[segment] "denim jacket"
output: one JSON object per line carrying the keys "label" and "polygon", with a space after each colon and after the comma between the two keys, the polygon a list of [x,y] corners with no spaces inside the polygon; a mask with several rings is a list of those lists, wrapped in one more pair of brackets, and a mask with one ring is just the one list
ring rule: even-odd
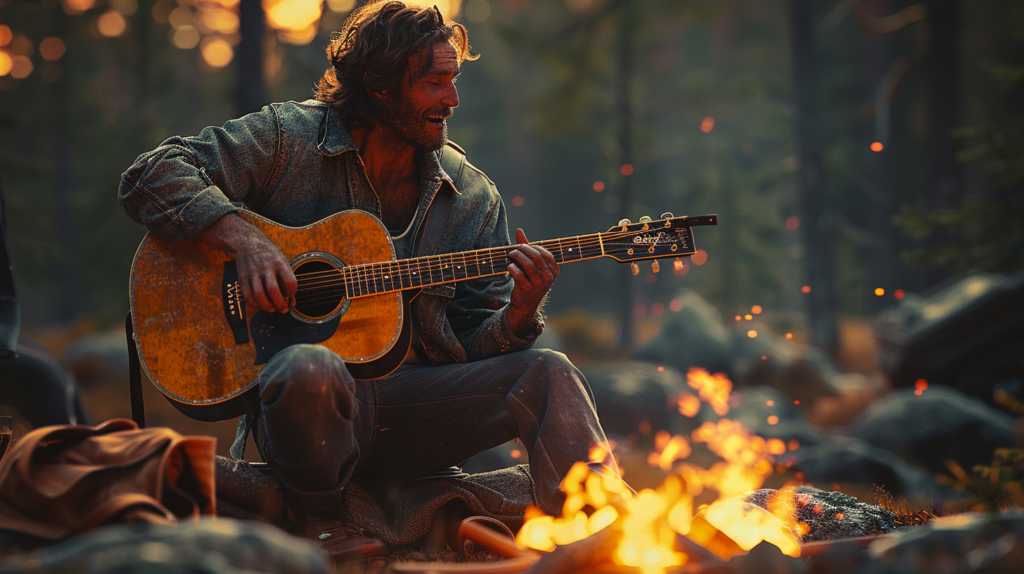
{"label": "denim jacket", "polygon": [[[153,235],[168,242],[193,240],[221,216],[245,208],[286,226],[306,226],[343,210],[358,209],[381,218],[381,203],[367,180],[357,148],[337,112],[324,102],[311,101],[276,103],[219,127],[207,127],[194,137],[170,137],[154,150],[141,155],[121,177],[118,201],[130,218],[146,226]],[[426,287],[411,303],[411,318],[422,348],[417,350],[420,357],[436,365],[470,361],[530,347],[544,327],[540,313],[522,337],[513,332],[507,314],[513,280],[505,275]],[[419,161],[422,179],[420,205],[413,223],[412,254],[430,255],[433,246],[421,246],[425,216],[436,193],[454,193],[436,247],[436,253],[458,252],[510,244],[504,207],[493,181],[468,162],[461,148],[450,143],[438,152],[425,153]]]}

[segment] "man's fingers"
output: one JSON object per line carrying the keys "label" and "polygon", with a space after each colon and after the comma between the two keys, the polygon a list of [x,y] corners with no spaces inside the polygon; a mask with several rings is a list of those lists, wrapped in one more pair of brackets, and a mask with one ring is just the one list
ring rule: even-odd
{"label": "man's fingers", "polygon": [[517,228],[515,235],[516,235],[516,242],[519,244],[525,244],[529,243],[529,242],[522,228]]}
{"label": "man's fingers", "polygon": [[259,308],[270,313],[274,311],[274,307],[271,303],[266,294],[261,281],[257,277],[252,280],[250,290],[251,290],[252,296]]}
{"label": "man's fingers", "polygon": [[272,310],[283,313],[288,312],[288,303],[282,293],[275,274],[269,274],[265,280],[265,290],[272,306]]}

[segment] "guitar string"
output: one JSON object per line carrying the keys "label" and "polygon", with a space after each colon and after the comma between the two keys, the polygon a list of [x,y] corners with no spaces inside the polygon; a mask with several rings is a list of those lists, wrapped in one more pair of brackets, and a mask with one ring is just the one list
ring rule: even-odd
{"label": "guitar string", "polygon": [[[401,290],[434,283],[433,278],[434,273],[441,275],[440,283],[469,279],[468,267],[477,267],[477,277],[502,274],[506,271],[494,271],[495,267],[505,267],[512,262],[508,255],[517,246],[509,245],[458,253],[434,255],[410,259],[375,262],[300,274],[300,290],[304,292],[302,298],[304,304],[312,304],[345,296],[350,284],[355,287],[366,286],[367,295]],[[585,249],[601,245],[601,241],[610,242],[642,232],[640,230],[622,232],[609,232],[542,241],[533,244],[556,250],[562,258],[562,263],[583,259]],[[577,259],[566,258],[564,250],[567,245],[570,249],[578,247],[581,258]],[[458,264],[457,256],[461,256],[466,275],[459,277],[451,264]],[[494,272],[480,274],[480,266],[488,267]],[[402,285],[409,283],[409,287],[394,288],[395,281]],[[384,266],[388,267],[390,278],[384,278]],[[445,277],[446,271],[453,273],[452,280]],[[398,274],[392,271],[394,265],[398,265]],[[392,288],[388,289],[384,282],[391,282]],[[418,285],[413,284],[415,278],[421,281]],[[376,289],[378,285],[385,289],[381,292]],[[423,277],[428,277],[427,283],[422,282]],[[651,228],[657,230],[663,227]]]}
{"label": "guitar string", "polygon": [[[346,267],[349,282],[364,283],[368,287],[375,283],[380,285],[389,291],[416,287],[413,280],[426,276],[432,284],[434,274],[440,274],[443,282],[504,273],[508,264],[512,262],[508,256],[511,251],[515,249],[515,245],[511,245],[468,252],[436,255],[413,259],[379,262]],[[570,251],[579,245],[581,252],[588,247],[598,246],[600,242],[580,235],[581,242],[576,238],[569,238],[539,242],[542,246],[547,244],[562,257],[562,263],[574,260],[571,255],[566,256],[563,252],[568,243]],[[307,281],[304,286],[313,286],[313,291],[324,291],[323,284],[335,286],[338,273],[334,270],[334,277],[325,281]],[[408,283],[409,287],[393,288],[396,283],[403,286]],[[468,271],[473,267],[477,268],[475,275]],[[387,283],[392,283],[392,289],[385,288]],[[452,279],[447,279],[446,273],[452,273]],[[483,272],[484,267],[490,268],[490,272]]]}
{"label": "guitar string", "polygon": [[[498,247],[458,253],[434,255],[411,259],[376,262],[301,274],[306,280],[303,287],[316,287],[324,283],[346,278],[353,281],[378,280],[392,281],[392,277],[383,277],[386,272],[396,279],[407,279],[415,272],[425,275],[429,272],[446,272],[454,264],[459,267],[458,257],[462,256],[464,262],[462,267],[496,264],[495,257],[507,261],[509,252],[515,249],[515,245]],[[577,243],[581,249],[598,245],[600,241],[596,242],[588,236],[579,236],[575,238],[565,238],[561,240],[546,240],[533,245],[543,245],[548,244],[561,254],[566,244]],[[631,234],[618,232],[619,237]],[[319,277],[322,281],[307,279]],[[563,259],[564,263],[574,259]],[[610,241],[618,238],[610,236]]]}
{"label": "guitar string", "polygon": [[[507,254],[516,247],[512,245],[469,252],[431,256],[409,260],[377,262],[344,268],[357,273],[349,273],[347,282],[339,269],[305,274],[310,276],[328,274],[334,276],[327,287],[308,288],[309,282],[302,298],[302,304],[314,304],[331,301],[345,297],[349,283],[357,287],[366,287],[367,295],[398,291],[423,285],[426,283],[412,284],[411,278],[413,271],[411,264],[402,264],[419,260],[418,270],[424,278],[430,273],[427,284],[433,284],[433,271],[442,275],[440,283],[501,274],[505,271],[494,271],[494,266],[503,267],[511,262]],[[586,247],[592,247],[600,243],[596,234],[591,236],[581,236],[538,242],[542,245],[550,245],[564,258],[560,263],[589,258],[600,254],[596,252],[588,257],[584,252]],[[461,254],[465,269],[476,265],[478,274],[472,275],[465,271],[466,275],[460,277],[452,266]],[[574,243],[578,244],[582,256],[578,259],[565,258],[564,248]],[[608,239],[613,241],[637,232],[606,232]],[[384,278],[384,266],[388,266],[389,272],[395,264],[399,265],[400,274],[392,274],[391,278]],[[480,273],[482,264],[490,267],[491,273]],[[450,280],[443,274],[448,271],[454,274]],[[405,279],[409,279],[410,287],[404,287]],[[400,287],[396,288],[394,283],[397,278]],[[391,288],[387,288],[387,282],[391,282]],[[428,269],[422,269],[425,262]],[[355,297],[364,296],[359,292]]]}
{"label": "guitar string", "polygon": [[[514,249],[516,245],[510,245],[486,249],[448,254],[434,255],[412,259],[381,261],[301,274],[305,278],[304,287],[314,288],[326,282],[331,283],[339,279],[363,282],[370,280],[391,281],[393,277],[401,279],[409,278],[415,270],[423,274],[436,271],[442,273],[458,262],[456,258],[462,256],[465,267],[478,266],[483,263],[493,264],[495,255],[503,255],[507,261],[507,253]],[[566,243],[576,242],[581,248],[595,246],[594,239],[600,243],[599,235],[608,235],[611,241],[640,232],[637,230],[628,232],[609,232],[542,241],[533,245],[549,246],[560,253]],[[320,281],[309,279],[319,277]],[[564,258],[563,262],[573,260]],[[391,276],[385,277],[385,272]]]}

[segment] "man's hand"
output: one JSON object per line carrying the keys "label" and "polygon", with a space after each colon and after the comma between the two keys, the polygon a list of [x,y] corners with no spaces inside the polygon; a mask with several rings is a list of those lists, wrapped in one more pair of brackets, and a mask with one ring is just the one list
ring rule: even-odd
{"label": "man's hand", "polygon": [[202,233],[197,239],[234,255],[240,283],[242,284],[246,300],[253,302],[261,309],[267,312],[288,312],[290,306],[294,306],[297,281],[288,261],[277,247],[261,231],[237,214],[231,213],[219,219]]}
{"label": "man's hand", "polygon": [[560,270],[552,254],[541,246],[529,245],[523,229],[516,229],[516,241],[519,245],[508,254],[512,262],[507,268],[514,281],[508,318],[514,333],[520,334],[532,321],[543,298],[547,294],[558,275]]}

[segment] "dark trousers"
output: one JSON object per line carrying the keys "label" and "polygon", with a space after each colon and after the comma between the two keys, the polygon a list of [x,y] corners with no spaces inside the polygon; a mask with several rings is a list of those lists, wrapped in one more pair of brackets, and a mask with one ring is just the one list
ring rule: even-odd
{"label": "dark trousers", "polygon": [[311,494],[337,491],[353,478],[376,481],[398,481],[423,477],[461,463],[482,451],[518,437],[528,449],[531,471],[542,511],[558,515],[565,497],[557,487],[574,462],[587,460],[592,446],[607,446],[588,383],[563,354],[547,350],[526,350],[479,361],[438,367],[407,363],[386,378],[354,381],[340,358],[331,351],[316,345],[295,345],[275,355],[261,373],[260,384],[262,407],[255,433],[257,446],[276,474],[290,489]]}

